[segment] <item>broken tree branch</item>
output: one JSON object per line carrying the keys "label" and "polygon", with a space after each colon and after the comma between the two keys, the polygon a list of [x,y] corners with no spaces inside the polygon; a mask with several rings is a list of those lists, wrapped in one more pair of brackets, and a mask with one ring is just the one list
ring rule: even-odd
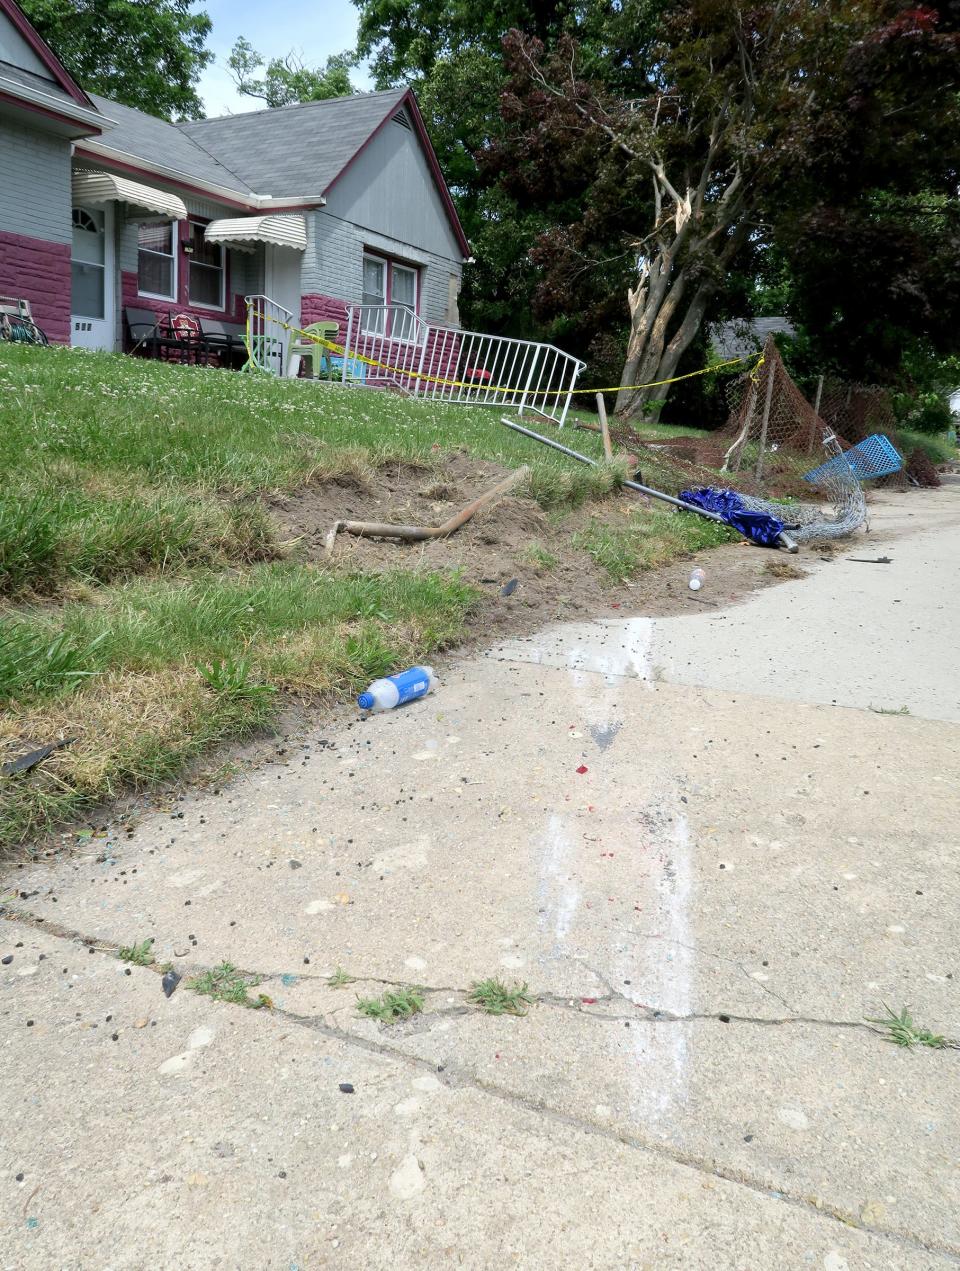
{"label": "broken tree branch", "polygon": [[529,466],[523,466],[512,473],[497,485],[478,497],[447,521],[437,527],[408,526],[385,523],[350,521],[336,521],[325,538],[325,553],[330,556],[337,535],[340,531],[361,537],[395,538],[407,541],[425,541],[447,537],[460,528],[482,508],[502,497],[529,475]]}

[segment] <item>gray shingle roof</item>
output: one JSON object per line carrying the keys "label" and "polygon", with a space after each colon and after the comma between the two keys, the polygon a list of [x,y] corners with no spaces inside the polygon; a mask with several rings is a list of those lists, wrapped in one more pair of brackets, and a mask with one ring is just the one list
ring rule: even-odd
{"label": "gray shingle roof", "polygon": [[187,177],[221,185],[244,196],[255,189],[176,125],[95,94],[90,94],[97,108],[117,125],[104,136],[103,144],[148,162],[173,169]]}
{"label": "gray shingle roof", "polygon": [[51,78],[39,75],[7,62],[0,61],[0,76],[24,87],[35,89],[64,102],[77,105],[76,100]]}
{"label": "gray shingle roof", "polygon": [[323,193],[373,132],[397,105],[407,90],[401,88],[372,93],[325,100],[212,119],[180,122],[176,129],[211,152],[249,184],[249,188],[267,197],[307,196]]}

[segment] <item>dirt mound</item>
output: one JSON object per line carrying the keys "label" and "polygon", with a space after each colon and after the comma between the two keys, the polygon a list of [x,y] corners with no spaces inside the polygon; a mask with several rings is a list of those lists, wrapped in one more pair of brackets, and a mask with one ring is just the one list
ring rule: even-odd
{"label": "dirt mound", "polygon": [[[568,620],[586,614],[611,614],[622,607],[656,614],[692,612],[694,602],[686,585],[688,568],[683,561],[618,585],[574,542],[576,534],[595,521],[620,527],[639,504],[635,496],[623,494],[576,509],[546,512],[533,500],[509,496],[482,511],[448,539],[415,543],[361,538],[339,533],[329,558],[324,547],[327,534],[335,521],[346,519],[437,526],[505,476],[509,469],[459,453],[446,459],[440,471],[401,466],[383,469],[367,484],[332,482],[270,502],[284,537],[295,541],[294,552],[302,558],[336,568],[369,571],[404,569],[439,571],[457,570],[491,599],[479,609],[473,624],[474,639],[532,630],[552,620]],[[767,553],[746,546],[732,545],[709,552],[709,584],[701,599],[705,603],[730,602],[774,581],[763,569]],[[516,587],[505,597],[500,590],[515,579]]]}

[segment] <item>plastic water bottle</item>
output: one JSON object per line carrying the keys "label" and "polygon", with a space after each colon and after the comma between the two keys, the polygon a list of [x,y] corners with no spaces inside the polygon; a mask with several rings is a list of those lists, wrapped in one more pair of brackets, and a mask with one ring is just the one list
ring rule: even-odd
{"label": "plastic water bottle", "polygon": [[701,568],[697,567],[692,570],[688,585],[690,590],[697,591],[701,589],[705,576],[705,571]]}
{"label": "plastic water bottle", "polygon": [[397,674],[374,681],[358,698],[358,705],[363,710],[371,711],[375,710],[384,711],[426,695],[436,684],[436,677],[432,668],[428,666],[416,666]]}

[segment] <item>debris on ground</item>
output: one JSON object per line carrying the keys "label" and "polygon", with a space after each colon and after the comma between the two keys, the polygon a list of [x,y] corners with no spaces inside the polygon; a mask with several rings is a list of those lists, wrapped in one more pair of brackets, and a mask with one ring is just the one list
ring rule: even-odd
{"label": "debris on ground", "polygon": [[172,995],[180,982],[182,977],[172,969],[165,972],[161,981],[161,985],[165,996],[169,999]]}
{"label": "debris on ground", "polygon": [[58,740],[31,751],[15,759],[3,764],[0,768],[0,775],[8,776],[29,771],[51,755],[66,747],[71,745],[77,740],[76,736]]}
{"label": "debris on ground", "polygon": [[433,669],[428,666],[416,666],[390,676],[381,678],[371,683],[367,690],[359,695],[357,701],[361,710],[370,711],[385,711],[423,697],[433,689],[437,682]]}
{"label": "debris on ground", "polygon": [[501,498],[530,475],[529,467],[524,466],[513,471],[494,487],[478,497],[438,527],[415,526],[380,522],[336,521],[328,532],[325,541],[326,553],[331,554],[338,533],[343,532],[361,537],[394,538],[406,541],[419,542],[449,537],[464,525],[479,511]]}

